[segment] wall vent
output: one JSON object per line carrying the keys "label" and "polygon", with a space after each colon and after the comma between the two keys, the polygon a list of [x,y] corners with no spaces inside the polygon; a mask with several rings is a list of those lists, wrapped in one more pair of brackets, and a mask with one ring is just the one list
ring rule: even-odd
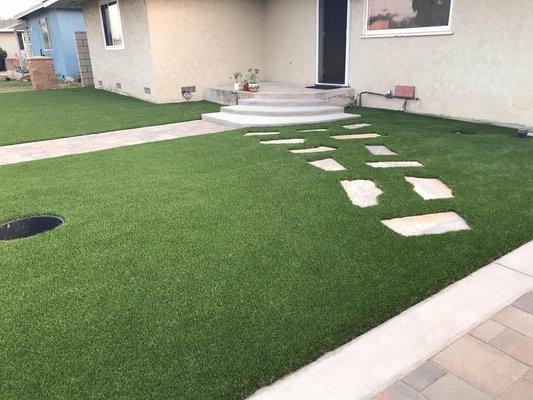
{"label": "wall vent", "polygon": [[101,88],[103,85],[103,81],[99,80],[98,83],[98,84]]}
{"label": "wall vent", "polygon": [[121,83],[116,83],[116,88],[121,89],[122,87]]}
{"label": "wall vent", "polygon": [[186,87],[182,87],[181,89],[182,93],[185,92],[195,93],[196,91],[196,86],[190,86]]}
{"label": "wall vent", "polygon": [[144,87],[144,90],[145,94],[151,94],[151,89],[148,87]]}

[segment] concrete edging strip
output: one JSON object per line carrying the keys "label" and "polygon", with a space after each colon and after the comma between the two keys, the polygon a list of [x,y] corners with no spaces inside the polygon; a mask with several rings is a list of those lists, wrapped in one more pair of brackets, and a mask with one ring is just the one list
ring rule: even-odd
{"label": "concrete edging strip", "polygon": [[373,396],[421,363],[433,356],[452,342],[526,293],[533,288],[533,245],[532,241],[499,260],[477,271],[345,345],[273,384],[256,392],[249,400],[365,400]]}

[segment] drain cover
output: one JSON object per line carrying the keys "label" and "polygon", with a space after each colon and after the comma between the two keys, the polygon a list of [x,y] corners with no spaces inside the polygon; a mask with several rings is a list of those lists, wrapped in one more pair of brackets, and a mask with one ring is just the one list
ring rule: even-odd
{"label": "drain cover", "polygon": [[57,216],[51,215],[40,215],[11,221],[0,225],[0,241],[4,241],[11,240],[33,236],[42,233],[53,230],[63,223],[63,219]]}

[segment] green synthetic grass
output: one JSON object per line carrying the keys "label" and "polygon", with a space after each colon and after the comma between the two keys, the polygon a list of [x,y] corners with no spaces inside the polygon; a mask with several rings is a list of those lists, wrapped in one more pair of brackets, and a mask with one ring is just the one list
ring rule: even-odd
{"label": "green synthetic grass", "polygon": [[159,105],[105,91],[88,88],[72,88],[66,89],[36,92],[32,91],[20,93],[0,93],[0,146],[5,145],[111,131],[201,119],[201,113],[217,112],[221,106],[204,101],[199,102]]}
{"label": "green synthetic grass", "polygon": [[4,93],[17,92],[27,91],[32,90],[32,87],[30,83],[23,81],[12,80],[8,81],[4,81],[0,80],[0,94]]}
{"label": "green synthetic grass", "polygon": [[[533,141],[516,138],[513,130],[392,112],[364,109],[360,121],[374,124],[367,130],[382,133],[382,138],[359,141],[338,141],[328,138],[331,133],[354,133],[332,123],[330,133],[297,133],[294,128],[283,128],[281,137],[306,137],[306,146],[327,145],[339,148],[336,152],[303,156],[289,153],[288,146],[259,145],[264,138],[243,137],[244,130],[1,167],[0,221],[40,213],[52,213],[64,216],[65,225],[50,233],[23,240],[0,243],[0,391],[2,399],[182,399],[201,400],[240,399],[365,332],[457,280],[532,239],[533,225]],[[435,236],[404,238],[385,228],[379,219],[455,210],[471,224],[472,230]],[[352,206],[340,185],[342,179],[373,179],[384,192],[377,207],[362,209]],[[454,190],[455,199],[424,202],[403,179],[404,175],[439,177]],[[423,169],[373,170],[363,162],[385,160],[417,160],[427,166]],[[308,165],[308,161],[332,156],[349,170],[330,174]],[[363,147],[363,143],[383,144],[400,154],[394,157],[371,156]],[[462,130],[474,133],[467,136],[454,133]]]}

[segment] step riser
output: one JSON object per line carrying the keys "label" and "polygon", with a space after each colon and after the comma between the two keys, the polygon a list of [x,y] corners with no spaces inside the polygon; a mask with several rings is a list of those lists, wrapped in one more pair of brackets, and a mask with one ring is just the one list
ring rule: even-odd
{"label": "step riser", "polygon": [[267,110],[263,111],[259,109],[241,110],[243,109],[230,109],[222,108],[220,112],[227,114],[240,115],[255,116],[264,117],[273,116],[288,117],[307,116],[322,115],[337,114],[343,112],[342,108],[337,109],[333,109],[313,110],[289,111],[275,111]]}
{"label": "step riser", "polygon": [[311,107],[328,106],[328,102],[324,100],[312,100],[312,99],[304,101],[295,101],[276,99],[277,101],[267,101],[260,99],[243,99],[239,101],[239,105],[253,106],[270,107]]}
{"label": "step riser", "polygon": [[347,120],[360,117],[359,115],[345,114],[335,114],[319,116],[313,118],[309,116],[291,117],[258,117],[256,118],[245,116],[246,120],[242,121],[243,116],[220,113],[215,113],[211,114],[203,114],[203,120],[220,124],[233,127],[274,127],[279,126],[302,125],[320,123],[337,122],[335,121]]}

